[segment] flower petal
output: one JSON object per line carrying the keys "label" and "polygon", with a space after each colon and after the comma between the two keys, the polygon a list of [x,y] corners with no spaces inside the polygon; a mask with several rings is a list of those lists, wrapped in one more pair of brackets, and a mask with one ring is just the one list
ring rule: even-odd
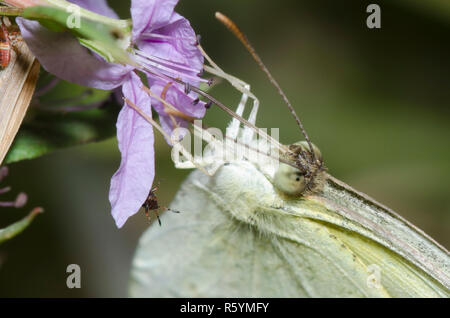
{"label": "flower petal", "polygon": [[139,41],[138,45],[139,49],[150,55],[162,58],[194,69],[196,71],[190,71],[180,70],[180,73],[175,77],[179,77],[184,81],[188,82],[192,85],[198,85],[198,83],[194,83],[191,78],[185,78],[184,74],[188,74],[194,77],[203,70],[204,59],[200,51],[195,45],[196,39],[196,35],[188,20],[176,13],[174,13],[171,18],[169,23],[151,32],[175,38],[170,40],[153,39],[146,39]]}
{"label": "flower petal", "polygon": [[133,41],[137,40],[143,32],[148,32],[161,27],[167,24],[172,16],[175,7],[179,0],[131,0],[131,13],[133,24]]}
{"label": "flower petal", "polygon": [[[196,79],[203,69],[203,65],[204,59],[202,54],[195,44],[196,40],[195,33],[188,20],[184,18],[177,13],[173,13],[170,23],[152,32],[155,34],[159,34],[170,37],[172,39],[145,38],[140,40],[138,44],[139,49],[148,55],[170,61],[174,66],[171,67],[172,71],[168,73],[169,76],[176,77],[194,86],[198,86],[199,83]],[[177,69],[176,64],[192,69],[188,71],[182,68]],[[167,71],[161,71],[163,74]]]}
{"label": "flower petal", "polygon": [[[204,116],[205,112],[205,102],[200,102],[194,105],[194,100],[197,98],[195,93],[186,94],[182,85],[178,84],[173,84],[167,85],[160,81],[159,81],[151,86],[151,90],[154,94],[159,96],[185,114],[192,117],[200,118]],[[159,112],[157,113],[163,114],[164,110],[162,103],[154,99],[152,102],[153,107]]]}
{"label": "flower petal", "polygon": [[40,25],[38,21],[32,21],[21,18],[16,18],[17,22],[21,30],[22,35],[33,54],[38,58],[44,69],[62,79],[85,86],[102,89],[109,90],[121,85],[124,79],[131,68],[116,64],[109,63],[80,44],[75,37],[68,33],[53,32]]}
{"label": "flower petal", "polygon": [[[206,110],[204,102],[200,101],[197,103],[193,103],[196,98],[196,93],[185,94],[183,86],[176,84],[172,84],[168,85],[160,81],[158,81],[150,87],[151,91],[158,96],[159,96],[183,113],[191,117],[202,118],[205,114]],[[170,135],[175,126],[172,120],[176,121],[178,126],[184,127],[188,126],[186,120],[175,116],[170,117],[164,110],[166,106],[156,99],[152,99],[152,105],[161,118],[159,118],[161,125],[166,132]]]}
{"label": "flower petal", "polygon": [[[112,214],[115,220],[117,227],[121,228],[128,218],[138,212],[140,208],[145,201],[152,186],[155,173],[154,158],[154,142],[153,127],[145,119],[129,106],[125,104],[119,115],[117,123],[117,134],[119,146],[122,157],[121,163],[119,168],[112,178],[111,183],[109,198],[112,208]],[[151,108],[150,99],[146,93],[141,89],[142,83],[139,77],[134,73],[130,73],[128,80],[123,84],[123,94],[142,109],[146,113],[151,116]]]}
{"label": "flower petal", "polygon": [[68,0],[68,2],[70,2],[90,11],[112,18],[118,18],[118,16],[114,11],[114,10],[109,7],[107,1],[105,0]]}

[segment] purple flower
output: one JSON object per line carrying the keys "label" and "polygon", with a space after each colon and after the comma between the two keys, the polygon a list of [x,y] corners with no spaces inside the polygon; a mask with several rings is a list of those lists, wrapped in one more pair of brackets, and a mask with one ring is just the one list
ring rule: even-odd
{"label": "purple flower", "polygon": [[[168,114],[165,110],[166,106],[156,99],[152,98],[142,89],[143,85],[141,78],[134,72],[139,71],[146,75],[151,92],[160,97],[188,116],[199,118],[205,114],[204,102],[198,103],[196,94],[192,92],[186,93],[183,85],[171,82],[167,77],[178,78],[191,85],[197,86],[203,79],[199,77],[203,66],[203,56],[196,46],[196,36],[187,19],[174,12],[178,0],[131,0],[131,12],[133,27],[131,37],[132,58],[140,66],[137,70],[133,67],[109,63],[101,57],[79,44],[78,39],[67,33],[55,33],[41,26],[38,22],[18,19],[22,34],[27,44],[46,70],[63,79],[83,85],[107,90],[122,87],[123,96],[138,106],[142,111],[151,116],[151,106],[158,112],[163,129],[170,134],[174,127],[187,125],[185,120]],[[122,158],[120,166],[112,178],[109,197],[112,208],[112,214],[118,227],[122,227],[128,218],[137,212],[146,199],[153,182],[155,173],[154,162],[154,138],[152,126],[137,112],[125,104],[117,119],[117,137]],[[118,17],[108,6],[105,0],[69,0],[84,8],[111,18]]]}

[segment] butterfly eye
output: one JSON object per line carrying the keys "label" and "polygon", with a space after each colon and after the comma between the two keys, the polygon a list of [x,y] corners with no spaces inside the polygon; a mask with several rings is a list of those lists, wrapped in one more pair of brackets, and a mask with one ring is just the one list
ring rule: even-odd
{"label": "butterfly eye", "polygon": [[295,175],[296,181],[299,182],[302,180],[303,176],[304,175],[300,172],[297,172]]}
{"label": "butterfly eye", "polygon": [[[284,163],[280,163],[279,167],[274,176],[274,184],[276,188],[288,195],[296,196],[300,195],[305,191],[307,184],[309,175],[305,172]],[[299,155],[304,158],[303,162],[307,161],[311,165],[310,169],[314,170],[316,162],[312,162],[315,160],[321,162],[322,160],[322,156],[320,151],[316,146],[312,144],[314,154],[313,155],[308,143],[304,141],[289,145],[291,159],[296,159]]]}
{"label": "butterfly eye", "polygon": [[288,195],[296,196],[301,194],[305,190],[306,184],[304,174],[297,169],[291,166],[287,165],[283,163],[281,163],[274,177],[274,184],[276,188]]}

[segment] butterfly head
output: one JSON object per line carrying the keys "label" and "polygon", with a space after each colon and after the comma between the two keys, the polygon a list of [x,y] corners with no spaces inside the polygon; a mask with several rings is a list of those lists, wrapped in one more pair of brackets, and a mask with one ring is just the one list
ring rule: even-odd
{"label": "butterfly head", "polygon": [[297,196],[309,191],[314,191],[318,189],[320,185],[320,175],[325,170],[321,153],[318,147],[311,143],[312,152],[309,145],[306,141],[300,141],[289,146],[289,152],[284,155],[286,160],[292,164],[280,163],[278,168],[274,176],[274,184],[277,189],[290,196]]}

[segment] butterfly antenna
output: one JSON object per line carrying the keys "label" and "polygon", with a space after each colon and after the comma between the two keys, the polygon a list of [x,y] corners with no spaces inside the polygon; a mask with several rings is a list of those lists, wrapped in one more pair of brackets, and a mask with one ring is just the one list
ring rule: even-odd
{"label": "butterfly antenna", "polygon": [[274,85],[278,92],[280,94],[297,123],[308,144],[314,161],[316,160],[314,150],[312,144],[308,135],[305,130],[301,121],[295,111],[290,102],[278,83],[272,75],[259,56],[251,44],[246,36],[237,26],[233,21],[223,14],[219,12],[215,12],[215,17],[229,29],[241,42],[244,46],[249,52],[262,70],[267,76],[270,82]]}

